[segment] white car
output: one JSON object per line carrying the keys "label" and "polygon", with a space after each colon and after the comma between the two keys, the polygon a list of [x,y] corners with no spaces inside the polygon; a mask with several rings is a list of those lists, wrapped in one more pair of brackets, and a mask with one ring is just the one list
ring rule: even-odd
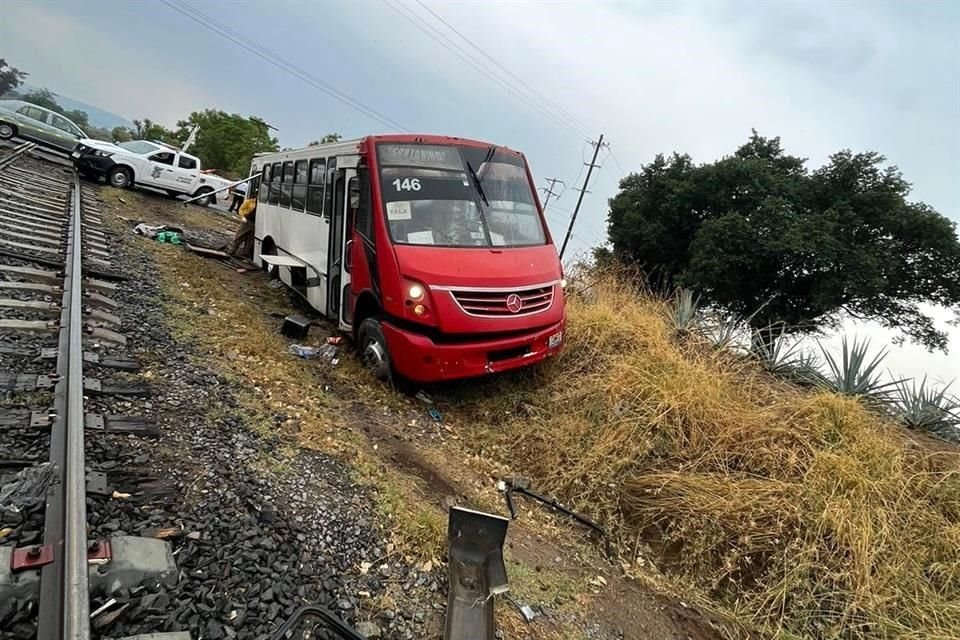
{"label": "white car", "polygon": [[192,197],[207,196],[196,200],[196,204],[203,206],[216,202],[216,196],[213,192],[233,184],[224,178],[202,171],[199,159],[172,146],[156,142],[137,140],[115,144],[91,139],[85,139],[80,141],[72,155],[76,167],[82,175],[94,177],[104,176],[110,185],[117,188],[126,188],[138,185],[164,190],[173,195],[186,195]]}

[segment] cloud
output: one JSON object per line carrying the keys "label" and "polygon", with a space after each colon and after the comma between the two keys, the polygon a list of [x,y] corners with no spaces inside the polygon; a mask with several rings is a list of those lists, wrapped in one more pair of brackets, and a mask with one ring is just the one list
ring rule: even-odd
{"label": "cloud", "polygon": [[[29,72],[28,81],[33,84],[46,85],[56,92],[106,109],[130,118],[149,117],[155,121],[171,124],[193,110],[217,103],[215,97],[205,90],[201,81],[185,72],[182,66],[165,59],[157,48],[168,42],[159,31],[151,33],[148,25],[138,26],[135,22],[120,30],[89,23],[88,16],[70,15],[59,7],[40,3],[9,2],[4,5],[4,18],[0,25],[0,39],[9,62]],[[23,25],[36,25],[28,29]]]}

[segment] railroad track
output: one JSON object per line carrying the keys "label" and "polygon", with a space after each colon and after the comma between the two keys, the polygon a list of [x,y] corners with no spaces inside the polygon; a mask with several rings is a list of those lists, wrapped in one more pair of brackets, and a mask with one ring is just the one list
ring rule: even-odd
{"label": "railroad track", "polygon": [[[0,509],[20,517],[19,526],[7,527],[0,532],[0,607],[29,609],[24,629],[34,625],[38,640],[85,640],[91,637],[91,575],[105,582],[114,559],[112,540],[87,540],[87,485],[106,487],[104,474],[87,473],[85,429],[108,431],[111,418],[85,412],[85,397],[106,393],[143,395],[143,387],[110,385],[95,377],[94,369],[136,370],[136,362],[99,356],[97,350],[125,345],[110,293],[122,277],[111,271],[107,238],[93,198],[81,185],[75,173],[48,163],[28,165],[24,158],[36,145],[24,142],[0,157],[0,356],[0,388],[6,391],[6,403],[0,411],[0,424],[21,436],[6,439],[7,451],[0,447],[0,488]],[[42,539],[30,526],[37,518],[42,510]],[[14,611],[9,620],[25,620]]]}

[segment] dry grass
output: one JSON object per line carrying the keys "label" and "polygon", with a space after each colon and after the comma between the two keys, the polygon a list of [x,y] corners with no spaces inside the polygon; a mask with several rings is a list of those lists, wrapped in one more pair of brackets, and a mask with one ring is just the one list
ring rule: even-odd
{"label": "dry grass", "polygon": [[[498,405],[488,400],[490,384],[475,396],[463,428],[479,439],[485,455],[513,461],[518,470],[535,477],[539,486],[577,505],[616,530],[624,548],[641,539],[655,546],[667,575],[697,589],[718,610],[764,636],[824,638],[960,638],[960,467],[957,454],[932,454],[907,444],[902,432],[852,399],[798,390],[741,361],[689,340],[678,342],[668,322],[670,310],[665,302],[636,294],[610,274],[568,303],[569,344],[560,357],[541,371],[497,383]],[[491,429],[490,416],[502,417]]]}
{"label": "dry grass", "polygon": [[[269,298],[249,298],[224,285],[224,269],[174,246],[147,244],[161,268],[161,281],[166,299],[167,318],[176,337],[196,344],[210,355],[206,362],[235,384],[239,411],[248,427],[263,437],[284,437],[306,447],[337,456],[352,466],[356,480],[372,488],[380,512],[389,519],[396,544],[411,558],[422,560],[442,557],[446,544],[446,517],[438,506],[429,504],[417,482],[384,466],[350,422],[351,416],[344,412],[343,399],[325,392],[317,362],[298,359],[287,354],[289,341],[278,333],[278,321],[267,314],[274,308],[285,309],[288,304],[283,291],[267,290]],[[358,384],[360,365],[345,353],[335,371],[328,371],[329,382],[341,389]],[[289,445],[281,445],[276,453],[257,462],[265,472],[283,474],[295,452]]]}

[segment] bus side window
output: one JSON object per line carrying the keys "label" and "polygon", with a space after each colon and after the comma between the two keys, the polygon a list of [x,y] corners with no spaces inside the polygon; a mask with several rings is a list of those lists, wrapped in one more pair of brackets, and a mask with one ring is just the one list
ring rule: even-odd
{"label": "bus side window", "polygon": [[272,166],[271,183],[270,183],[268,204],[275,205],[279,204],[280,190],[280,183],[282,176],[282,167],[281,163],[274,163]]}
{"label": "bus side window", "polygon": [[301,212],[304,211],[305,205],[307,185],[308,171],[307,173],[308,164],[307,160],[298,160],[294,166],[294,180],[292,189],[291,206],[293,210]]}
{"label": "bus side window", "polygon": [[358,179],[351,179],[351,199],[357,197],[356,215],[355,222],[357,231],[371,241],[374,237],[373,230],[373,218],[371,206],[369,172],[368,168],[361,166],[358,170]]}
{"label": "bus side window", "polygon": [[259,201],[266,204],[270,186],[272,168],[270,164],[263,167],[262,181],[264,188],[259,191]]}
{"label": "bus side window", "polygon": [[283,163],[282,174],[282,178],[280,186],[280,197],[279,206],[288,208],[290,207],[294,173],[294,164],[291,160]]}
{"label": "bus side window", "polygon": [[307,212],[318,215],[323,215],[323,195],[325,180],[325,159],[311,159],[310,161],[306,208]]}

